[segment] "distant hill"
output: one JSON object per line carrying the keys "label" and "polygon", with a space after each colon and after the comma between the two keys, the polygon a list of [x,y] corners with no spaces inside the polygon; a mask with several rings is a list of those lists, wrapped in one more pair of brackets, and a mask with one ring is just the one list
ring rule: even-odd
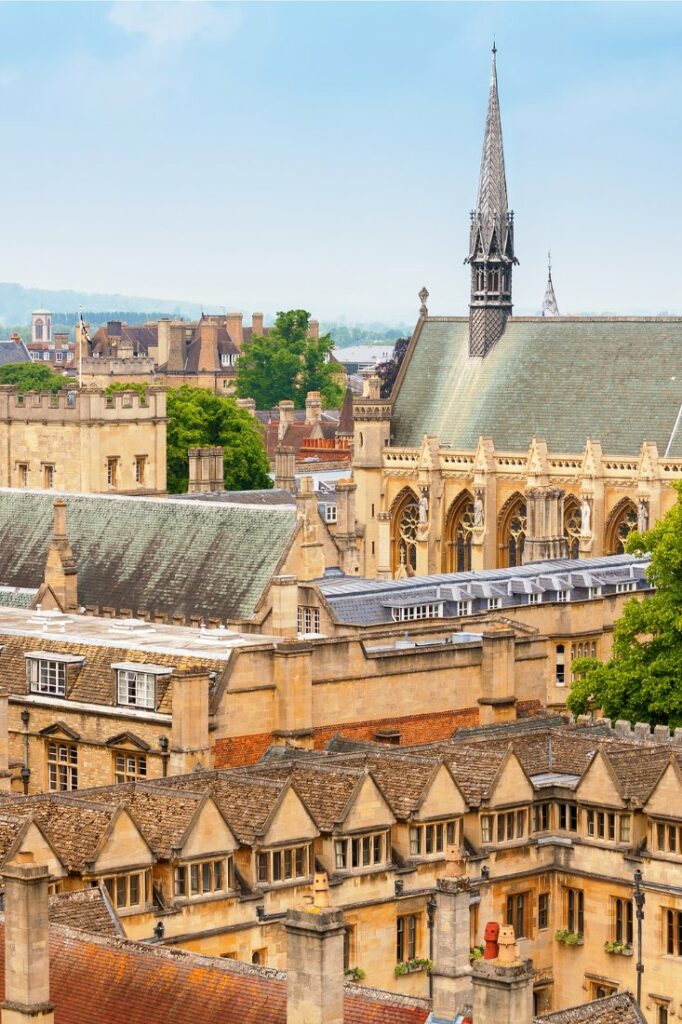
{"label": "distant hill", "polygon": [[0,283],[0,324],[20,324],[30,322],[32,311],[38,308],[48,308],[52,313],[75,314],[81,305],[87,313],[106,313],[113,310],[121,310],[143,314],[150,310],[162,315],[195,318],[201,314],[201,306],[195,303],[113,294],[30,288],[14,283]]}

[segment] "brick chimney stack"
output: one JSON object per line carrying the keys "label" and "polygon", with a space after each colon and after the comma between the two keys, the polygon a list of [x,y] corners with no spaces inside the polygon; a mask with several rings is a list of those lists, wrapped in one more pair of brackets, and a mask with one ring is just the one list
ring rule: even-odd
{"label": "brick chimney stack", "polygon": [[254,312],[252,315],[252,335],[263,335],[264,323],[264,314],[259,312]]}
{"label": "brick chimney stack", "polygon": [[275,448],[275,487],[289,492],[293,493],[295,489],[295,452],[293,447],[280,444]]}
{"label": "brick chimney stack", "polygon": [[499,932],[499,953],[496,959],[489,960],[482,958],[472,964],[473,994],[473,1018],[476,1024],[531,1024],[533,1017],[533,978],[532,961],[520,959],[514,937],[514,929],[510,926],[501,926]]}
{"label": "brick chimney stack", "polygon": [[1,1008],[0,1019],[3,1024],[54,1024],[53,1006],[50,1001],[49,960],[48,888],[49,872],[47,866],[36,864],[31,853],[17,855],[14,864],[7,864],[3,870],[5,893],[5,998]]}
{"label": "brick chimney stack", "polygon": [[344,982],[343,959],[345,927],[342,912],[314,906],[307,911],[290,910],[285,921],[287,940],[287,1024],[344,1024]]}
{"label": "brick chimney stack", "polygon": [[295,420],[294,405],[293,401],[289,400],[281,400],[278,407],[279,411],[278,438],[279,442],[283,441],[289,426],[293,424]]}
{"label": "brick chimney stack", "polygon": [[[434,964],[431,974],[433,981],[433,1013],[438,1019],[453,1020],[472,1004],[473,994],[470,959],[470,894],[468,878],[463,875],[459,877],[446,877],[437,879],[434,956]],[[457,852],[448,848],[448,863],[463,869],[464,865],[450,858],[456,856]]]}
{"label": "brick chimney stack", "polygon": [[320,334],[320,326],[318,320],[313,319],[309,321],[308,332],[308,337],[313,338],[311,339],[319,340]]}
{"label": "brick chimney stack", "polygon": [[210,447],[194,448],[188,449],[189,474],[188,493],[196,493],[200,492],[211,493],[224,491],[224,451],[222,446],[208,446]]}
{"label": "brick chimney stack", "polygon": [[21,343],[21,339],[18,333],[16,331],[12,334],[11,339],[15,344],[20,345]]}
{"label": "brick chimney stack", "polygon": [[196,767],[210,768],[209,719],[209,690],[210,682],[207,670],[179,667],[172,673],[172,711],[170,757],[170,766],[171,774],[182,774],[190,772]]}
{"label": "brick chimney stack", "polygon": [[307,424],[315,426],[319,425],[322,411],[321,396],[319,391],[310,391],[307,395],[305,403],[306,419]]}
{"label": "brick chimney stack", "polygon": [[62,611],[76,611],[79,606],[77,591],[77,571],[75,559],[68,540],[66,520],[66,504],[63,499],[56,499],[54,503],[54,518],[53,537],[47,559],[43,583],[51,589]]}
{"label": "brick chimney stack", "polygon": [[233,342],[241,350],[243,343],[243,314],[239,312],[228,312],[225,319],[226,328]]}

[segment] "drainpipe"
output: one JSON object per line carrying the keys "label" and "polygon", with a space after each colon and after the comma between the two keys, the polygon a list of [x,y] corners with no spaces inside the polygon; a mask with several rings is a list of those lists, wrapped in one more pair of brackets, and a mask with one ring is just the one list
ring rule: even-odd
{"label": "drainpipe", "polygon": [[24,727],[23,743],[24,747],[24,755],[23,764],[20,772],[23,788],[24,795],[28,795],[30,774],[29,761],[29,736],[28,729],[30,718],[30,714],[27,709],[23,709],[21,713],[21,720]]}
{"label": "drainpipe", "polygon": [[642,957],[642,938],[644,913],[645,895],[641,887],[643,879],[642,871],[638,868],[634,873],[634,901],[636,906],[637,928],[637,963],[636,967],[637,977],[637,1005],[641,1010],[641,1000],[642,978],[644,967]]}
{"label": "drainpipe", "polygon": [[167,777],[168,765],[169,751],[168,753],[169,743],[168,737],[164,736],[159,737],[159,746],[161,751],[162,765],[162,777]]}
{"label": "drainpipe", "polygon": [[[433,965],[434,951],[434,929],[437,906],[436,896],[432,893],[428,900],[426,905],[427,915],[427,919],[429,934],[429,959]],[[429,999],[433,1001],[433,979],[431,971],[429,971]]]}

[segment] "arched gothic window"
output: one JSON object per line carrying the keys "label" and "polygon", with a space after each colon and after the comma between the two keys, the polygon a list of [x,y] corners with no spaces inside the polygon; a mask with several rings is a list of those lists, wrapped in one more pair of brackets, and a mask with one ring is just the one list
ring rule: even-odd
{"label": "arched gothic window", "polygon": [[527,509],[525,500],[522,495],[518,494],[510,498],[504,506],[499,518],[499,529],[500,567],[514,567],[522,564],[527,524]]}
{"label": "arched gothic window", "polygon": [[564,536],[567,542],[568,557],[574,559],[580,558],[580,540],[582,524],[581,508],[578,499],[574,496],[570,496],[566,498],[564,509],[564,523],[563,530]]}
{"label": "arched gothic window", "polygon": [[407,488],[403,495],[398,498],[394,505],[392,516],[392,567],[394,575],[401,571],[401,565],[408,576],[416,573],[416,542],[419,523],[419,506],[417,496]]}
{"label": "arched gothic window", "polygon": [[43,323],[41,319],[37,319],[34,324],[35,337],[36,341],[41,341],[43,338]]}
{"label": "arched gothic window", "polygon": [[445,532],[445,544],[443,554],[443,572],[457,572],[470,571],[472,564],[472,534],[474,523],[474,509],[473,496],[466,490],[454,501],[447,516]]}
{"label": "arched gothic window", "polygon": [[605,547],[607,554],[624,554],[625,543],[630,532],[637,529],[638,519],[637,509],[633,501],[628,498],[623,498],[614,508],[609,515],[606,526],[606,542]]}

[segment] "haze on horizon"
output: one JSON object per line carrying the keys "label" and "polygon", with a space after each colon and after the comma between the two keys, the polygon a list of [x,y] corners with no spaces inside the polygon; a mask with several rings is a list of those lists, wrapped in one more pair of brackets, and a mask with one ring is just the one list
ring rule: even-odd
{"label": "haze on horizon", "polygon": [[427,284],[432,314],[466,312],[468,212],[475,203],[493,37],[496,41],[508,187],[516,225],[515,311],[540,309],[549,247],[560,312],[682,313],[676,254],[681,217],[676,178],[681,161],[682,13],[681,4],[213,3],[7,3],[0,5],[0,99],[4,113],[5,158],[0,169],[4,230],[0,279],[33,286],[153,296],[245,310],[303,307],[326,319],[414,321],[418,290]]}

